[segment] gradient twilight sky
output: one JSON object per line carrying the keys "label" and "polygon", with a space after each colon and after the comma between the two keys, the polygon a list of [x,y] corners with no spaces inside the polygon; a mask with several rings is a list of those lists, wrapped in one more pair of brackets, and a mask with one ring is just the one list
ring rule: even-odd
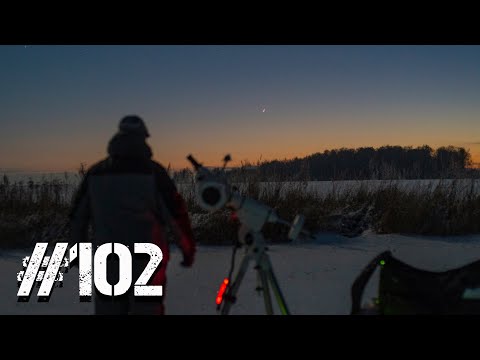
{"label": "gradient twilight sky", "polygon": [[128,114],[137,114],[144,119],[152,136],[148,140],[157,161],[176,168],[187,167],[186,155],[190,153],[206,165],[219,165],[225,153],[231,153],[234,166],[243,160],[280,159],[306,155],[332,148],[389,145],[416,146],[427,144],[435,148],[444,145],[460,146],[470,149],[475,162],[480,162],[480,46],[299,46],[201,46],[103,46],[99,45],[51,46],[1,46],[0,50],[0,168],[33,171],[68,171],[77,168],[80,162],[91,164],[105,157],[107,143],[116,130],[120,118]]}

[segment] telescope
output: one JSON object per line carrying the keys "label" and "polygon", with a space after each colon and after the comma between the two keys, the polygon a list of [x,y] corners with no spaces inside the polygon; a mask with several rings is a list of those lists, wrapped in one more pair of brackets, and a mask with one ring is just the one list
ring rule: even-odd
{"label": "telescope", "polygon": [[[224,207],[235,211],[240,222],[247,225],[253,231],[260,231],[266,223],[276,223],[285,225],[290,227],[288,238],[293,241],[297,239],[300,234],[309,235],[308,231],[303,231],[304,219],[303,215],[297,215],[291,224],[287,221],[280,218],[273,209],[253,199],[243,196],[233,187],[227,182],[225,176],[215,175],[208,169],[198,162],[191,154],[187,158],[192,164],[196,172],[195,177],[195,193],[199,206],[206,211],[213,212]],[[229,154],[224,158],[230,160]]]}
{"label": "telescope", "polygon": [[[289,311],[285,300],[273,271],[271,262],[266,252],[266,243],[261,230],[266,223],[275,223],[289,226],[288,239],[294,241],[302,233],[309,236],[308,231],[303,230],[304,220],[303,215],[298,214],[291,223],[279,217],[277,213],[271,208],[254,199],[241,195],[237,188],[233,187],[227,182],[225,172],[217,175],[201,164],[191,155],[191,154],[187,156],[195,171],[195,193],[199,206],[206,211],[213,212],[225,207],[235,212],[240,223],[238,234],[238,245],[245,245],[246,249],[244,258],[233,282],[230,278],[233,271],[233,261],[235,253],[232,257],[232,263],[229,276],[223,281],[216,298],[217,308],[224,315],[228,314],[232,305],[236,300],[236,294],[248,267],[250,261],[255,261],[255,270],[257,270],[257,280],[259,284],[255,290],[263,292],[266,311],[268,315],[273,314],[273,309],[270,291],[271,286],[282,314],[288,315]],[[231,156],[227,155],[224,159],[224,169]],[[237,243],[234,247],[234,253],[237,248]]]}

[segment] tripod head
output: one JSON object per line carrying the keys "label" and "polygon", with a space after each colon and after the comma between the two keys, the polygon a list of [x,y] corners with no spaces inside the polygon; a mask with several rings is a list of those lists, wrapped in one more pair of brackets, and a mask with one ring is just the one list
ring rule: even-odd
{"label": "tripod head", "polygon": [[[300,214],[296,216],[294,220],[291,224],[287,221],[280,218],[273,209],[252,198],[243,196],[227,182],[225,174],[215,174],[197,161],[191,154],[186,157],[191,163],[195,170],[195,192],[198,203],[204,210],[212,212],[225,207],[236,212],[238,218],[241,224],[251,231],[257,232],[261,231],[265,223],[276,223],[286,225],[290,227],[288,238],[293,241],[302,233],[309,234],[303,230],[304,221],[304,217]],[[231,158],[228,154],[224,159],[225,162],[224,169],[226,164]],[[242,237],[238,239],[242,243]]]}

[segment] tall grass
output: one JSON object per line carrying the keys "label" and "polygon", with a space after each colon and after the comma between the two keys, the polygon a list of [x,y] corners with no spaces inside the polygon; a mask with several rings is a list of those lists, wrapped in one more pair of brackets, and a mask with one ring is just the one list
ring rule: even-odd
{"label": "tall grass", "polygon": [[11,182],[5,174],[0,185],[0,247],[18,247],[27,246],[39,238],[54,240],[64,229],[67,215],[70,208],[72,194],[74,190],[67,173],[63,180],[57,179],[37,181],[32,180]]}
{"label": "tall grass", "polygon": [[448,183],[440,182],[435,187],[417,191],[413,189],[407,191],[399,189],[398,186],[388,186],[376,192],[374,198],[375,218],[373,222],[374,228],[379,233],[403,232],[419,234],[440,235],[454,235],[474,233],[480,233],[480,195],[475,192],[475,182],[472,178],[470,188],[466,191],[462,191],[455,180]]}
{"label": "tall grass", "polygon": [[[237,173],[233,181],[242,195],[258,200],[275,210],[280,217],[292,222],[296,214],[303,214],[306,219],[306,227],[313,232],[330,231],[353,237],[368,229],[378,233],[404,233],[445,236],[480,233],[480,195],[474,180],[432,181],[428,187],[406,188],[394,181],[384,181],[378,186],[371,186],[365,181],[358,186],[340,189],[335,182],[328,192],[312,191],[308,182],[286,182],[274,181],[264,184],[255,172]],[[75,190],[67,176],[62,180],[25,181],[11,182],[7,176],[3,176],[0,186],[0,248],[30,246],[37,241],[57,241],[68,237],[67,217]],[[196,238],[200,244],[231,244],[235,239],[239,224],[232,219],[230,212],[223,209],[213,213],[207,213],[198,205],[194,191],[193,176],[186,176],[178,188],[187,203]],[[287,226],[267,224],[264,229],[265,236],[273,242],[287,241]]]}
{"label": "tall grass", "polygon": [[[474,179],[468,180],[468,184],[457,180],[449,181],[432,181],[428,187],[406,188],[398,182],[390,181],[382,181],[380,185],[373,187],[364,182],[356,187],[340,191],[335,185],[326,194],[309,190],[307,182],[288,183],[280,182],[260,183],[253,177],[243,183],[239,190],[241,194],[258,200],[274,209],[281,217],[291,221],[300,213],[306,217],[306,227],[314,232],[325,231],[332,231],[351,237],[356,236],[369,229],[377,233],[405,233],[425,235],[439,235],[448,236],[480,233],[480,193],[476,191]],[[223,212],[209,214],[210,226],[218,228],[231,234],[233,226]],[[286,241],[288,228],[275,225],[267,224],[264,229],[265,235],[276,241]],[[196,200],[192,196],[192,203]]]}

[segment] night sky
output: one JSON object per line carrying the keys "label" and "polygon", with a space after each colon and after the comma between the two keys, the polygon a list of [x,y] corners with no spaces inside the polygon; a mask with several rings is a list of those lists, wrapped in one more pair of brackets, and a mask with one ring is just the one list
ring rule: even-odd
{"label": "night sky", "polygon": [[0,46],[0,170],[71,171],[82,162],[90,165],[106,156],[107,142],[116,131],[120,117],[135,113],[144,119],[152,136],[148,140],[157,161],[178,168],[190,166],[185,158],[190,152],[206,165],[219,165],[223,156],[230,152],[236,166],[239,162],[298,157],[333,148],[390,145],[415,146],[427,144],[435,148],[444,145],[460,146],[470,149],[475,162],[480,162],[480,46],[166,46],[59,46]]}

